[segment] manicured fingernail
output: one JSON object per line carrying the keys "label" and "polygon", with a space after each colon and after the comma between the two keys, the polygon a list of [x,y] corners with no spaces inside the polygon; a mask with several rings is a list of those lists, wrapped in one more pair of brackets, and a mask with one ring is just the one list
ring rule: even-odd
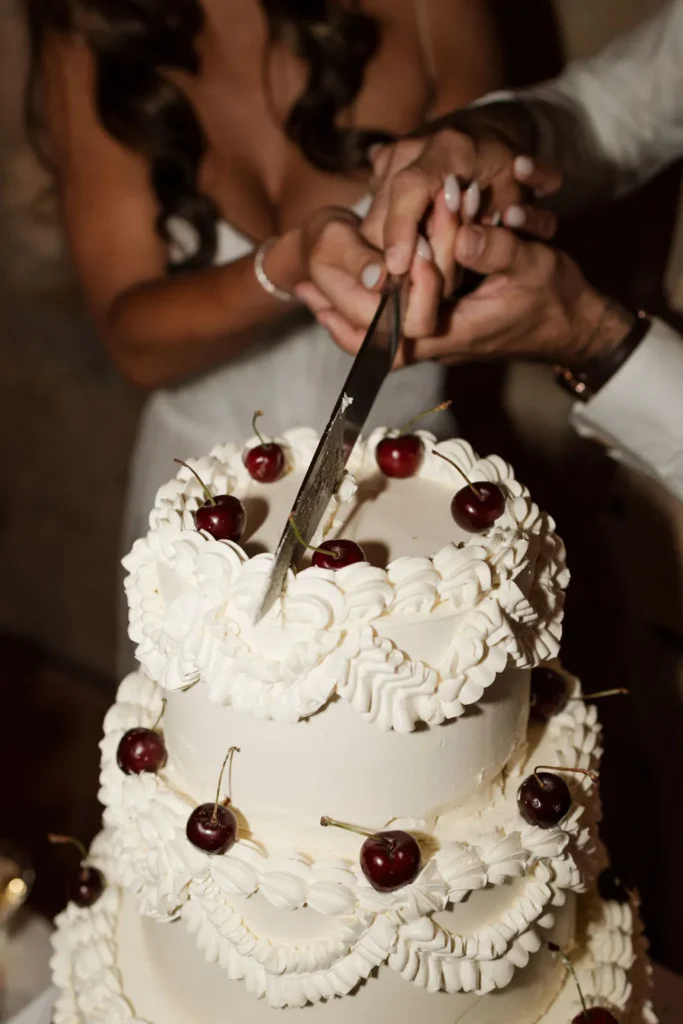
{"label": "manicured fingernail", "polygon": [[388,271],[392,274],[402,274],[406,272],[409,264],[410,254],[400,247],[394,246],[388,249],[385,254],[385,261]]}
{"label": "manicured fingernail", "polygon": [[382,275],[382,267],[378,264],[367,264],[364,268],[361,274],[361,281],[364,287],[371,289],[377,285]]}
{"label": "manicured fingernail", "polygon": [[461,257],[469,262],[476,260],[483,251],[485,245],[486,237],[483,229],[475,226],[467,226],[462,229],[458,238],[458,246]]}
{"label": "manicured fingernail", "polygon": [[502,217],[500,211],[496,210],[491,216],[491,226],[496,227],[501,224]]}
{"label": "manicured fingernail", "polygon": [[447,208],[452,212],[456,212],[460,209],[461,201],[461,188],[454,174],[450,174],[445,178],[444,185],[444,197]]}
{"label": "manicured fingernail", "polygon": [[518,205],[512,205],[506,210],[504,217],[504,221],[507,226],[511,228],[519,228],[523,227],[527,220],[527,216],[523,208]]}
{"label": "manicured fingernail", "polygon": [[372,163],[378,157],[381,152],[383,148],[382,143],[375,143],[368,148],[367,153],[368,158]]}
{"label": "manicured fingernail", "polygon": [[466,216],[470,219],[474,218],[478,212],[481,200],[481,193],[477,181],[471,183],[465,193],[464,202],[464,211]]}
{"label": "manicured fingernail", "polygon": [[424,260],[429,262],[433,261],[433,251],[427,239],[419,235],[416,246],[416,254]]}
{"label": "manicured fingernail", "polygon": [[513,166],[514,173],[517,178],[526,179],[532,175],[535,169],[534,161],[529,156],[518,156],[515,160]]}

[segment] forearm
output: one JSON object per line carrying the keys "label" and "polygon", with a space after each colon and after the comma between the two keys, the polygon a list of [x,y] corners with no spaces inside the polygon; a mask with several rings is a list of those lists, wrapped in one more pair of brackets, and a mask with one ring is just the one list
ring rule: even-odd
{"label": "forearm", "polygon": [[515,94],[515,99],[524,104],[536,122],[538,146],[537,155],[563,169],[565,185],[557,200],[565,211],[632,191],[683,154],[683,107],[680,100],[683,89],[683,0],[676,0],[629,34],[618,38],[593,58],[572,62],[557,79]]}
{"label": "forearm", "polygon": [[[292,314],[296,307],[270,295],[259,285],[254,272],[253,256],[249,255],[226,265],[140,283],[126,290],[114,300],[101,319],[102,332],[109,351],[122,373],[139,387],[152,388],[173,383],[227,361],[241,353],[270,326],[276,324]],[[282,267],[288,247],[286,242],[267,265],[273,279],[284,284],[285,278],[295,280],[297,273]],[[299,254],[295,251],[296,238],[291,238],[291,264],[295,263]]]}

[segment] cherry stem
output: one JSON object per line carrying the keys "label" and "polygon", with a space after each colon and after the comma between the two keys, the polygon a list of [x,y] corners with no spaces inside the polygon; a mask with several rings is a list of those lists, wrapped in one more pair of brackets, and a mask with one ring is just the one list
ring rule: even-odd
{"label": "cherry stem", "polygon": [[389,841],[375,833],[350,824],[339,821],[323,815],[320,819],[320,825],[324,827],[334,827],[343,829],[357,834],[366,838],[376,839],[384,843],[387,848],[392,848]]}
{"label": "cherry stem", "polygon": [[427,417],[447,409],[452,405],[452,400],[447,400],[432,408],[419,414],[408,421],[401,427],[399,429],[399,434],[402,435],[406,433],[412,426]]}
{"label": "cherry stem", "polygon": [[482,493],[474,486],[465,473],[456,463],[435,449],[432,449],[432,453],[446,462],[458,471],[464,479],[479,501],[483,502],[484,499]]}
{"label": "cherry stem", "polygon": [[564,952],[557,947],[551,944],[551,948],[560,958],[567,971],[572,977],[575,983],[578,993],[582,1008],[582,1015],[588,1015],[588,1008],[578,978],[575,968],[571,961]]}
{"label": "cherry stem", "polygon": [[175,458],[174,461],[188,469],[196,478],[200,484],[210,504],[215,506],[217,503],[206,485],[197,472],[187,463],[182,460]]}
{"label": "cherry stem", "polygon": [[594,772],[588,769],[567,767],[565,766],[553,766],[541,765],[534,768],[534,774],[542,788],[547,788],[539,775],[540,771],[567,772],[581,774],[588,777],[594,783],[599,782],[599,776]]}
{"label": "cherry stem", "polygon": [[222,765],[219,777],[214,807],[212,815],[210,820],[211,824],[216,824],[218,817],[218,808],[220,801],[220,792],[224,773],[226,766],[236,752],[240,752],[240,748],[236,746],[233,746],[229,748]]}
{"label": "cherry stem", "polygon": [[88,854],[84,844],[79,840],[73,837],[59,834],[49,833],[47,837],[50,843],[72,845],[77,848],[83,861],[87,859]]}
{"label": "cherry stem", "polygon": [[160,723],[165,711],[167,702],[166,698],[162,699],[162,704],[161,709],[157,718],[153,726],[151,731],[156,731]]}
{"label": "cherry stem", "polygon": [[325,555],[338,561],[342,556],[340,552],[313,546],[307,543],[303,537],[296,523],[294,516],[290,514],[288,518],[297,541],[305,548],[314,552]]}
{"label": "cherry stem", "polygon": [[272,444],[272,441],[266,442],[259,430],[257,426],[257,420],[264,415],[263,411],[257,410],[254,414],[252,420],[252,428],[261,445],[262,446],[266,447]]}
{"label": "cherry stem", "polygon": [[628,695],[629,691],[627,688],[612,688],[614,689],[609,689],[586,694],[581,697],[570,698],[576,701],[576,700],[585,702],[597,699],[619,695]]}

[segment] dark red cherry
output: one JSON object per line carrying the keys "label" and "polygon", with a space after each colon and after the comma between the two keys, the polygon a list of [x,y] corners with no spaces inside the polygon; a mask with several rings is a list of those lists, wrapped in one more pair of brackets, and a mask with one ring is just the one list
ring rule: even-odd
{"label": "dark red cherry", "polygon": [[211,501],[207,500],[195,511],[195,524],[197,528],[210,534],[214,539],[238,542],[244,529],[246,518],[244,507],[238,498],[232,495],[218,495]]}
{"label": "dark red cherry", "polygon": [[619,1024],[617,1018],[607,1009],[600,1007],[592,1007],[582,1012],[573,1019],[572,1024]]}
{"label": "dark red cherry", "polygon": [[314,566],[325,569],[338,570],[346,566],[366,560],[364,550],[352,540],[340,539],[336,540],[324,541],[321,548],[315,549],[312,560]]}
{"label": "dark red cherry", "polygon": [[554,716],[563,711],[568,702],[569,696],[566,680],[560,673],[548,667],[540,666],[531,671],[531,717],[540,722],[547,722]]}
{"label": "dark red cherry", "polygon": [[283,474],[286,463],[285,453],[282,447],[275,442],[268,442],[257,445],[245,452],[244,463],[251,477],[259,483],[271,483],[277,481]]}
{"label": "dark red cherry", "polygon": [[571,794],[566,782],[559,776],[549,772],[539,771],[527,777],[520,785],[517,796],[518,808],[523,818],[528,824],[546,829],[557,825],[565,816],[571,807]]}
{"label": "dark red cherry", "polygon": [[451,513],[454,520],[461,528],[471,532],[482,532],[489,528],[505,512],[505,496],[502,490],[497,484],[486,481],[474,481],[459,490],[452,499],[451,506]]}
{"label": "dark red cherry", "polygon": [[407,478],[415,475],[419,468],[424,454],[424,445],[419,436],[411,434],[404,434],[394,437],[385,437],[377,445],[375,454],[377,463],[384,475],[391,478]]}
{"label": "dark red cherry", "polygon": [[238,826],[236,817],[230,808],[222,804],[217,804],[210,802],[199,805],[191,813],[186,824],[186,835],[189,841],[198,848],[210,854],[222,854],[228,851],[234,844],[237,838]]}
{"label": "dark red cherry", "polygon": [[99,870],[91,866],[81,865],[75,878],[69,888],[68,898],[81,908],[87,908],[93,905],[103,893],[105,886],[104,876]]}
{"label": "dark red cherry", "polygon": [[166,763],[167,753],[163,739],[159,733],[151,729],[143,727],[137,727],[128,730],[122,737],[117,748],[117,764],[122,771],[127,774],[139,774],[143,772],[155,773]]}
{"label": "dark red cherry", "polygon": [[390,830],[377,833],[364,841],[360,853],[360,864],[364,875],[373,888],[381,892],[392,892],[412,883],[419,874],[421,866],[421,851],[416,839],[409,833],[399,830]]}

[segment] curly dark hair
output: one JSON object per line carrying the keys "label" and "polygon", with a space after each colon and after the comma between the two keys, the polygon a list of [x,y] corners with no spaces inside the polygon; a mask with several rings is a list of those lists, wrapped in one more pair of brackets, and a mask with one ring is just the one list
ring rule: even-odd
{"label": "curly dark hair", "polygon": [[[117,140],[148,158],[152,186],[161,208],[156,227],[163,239],[169,240],[168,218],[181,217],[194,227],[198,240],[198,250],[181,265],[183,269],[197,269],[211,264],[217,248],[217,210],[211,199],[198,188],[198,171],[207,143],[194,109],[182,92],[162,72],[163,68],[179,69],[197,75],[201,69],[195,43],[204,23],[199,0],[26,0],[32,59],[27,94],[27,120],[33,140],[40,137],[40,59],[45,38],[53,34],[81,34],[96,58],[96,105],[101,123]],[[284,41],[308,64],[307,86],[288,114],[284,129],[314,166],[335,173],[368,167],[367,150],[374,142],[389,140],[387,133],[337,127],[337,115],[352,104],[361,87],[367,65],[379,45],[379,30],[376,21],[358,9],[354,0],[260,0],[268,21],[270,39]]]}

